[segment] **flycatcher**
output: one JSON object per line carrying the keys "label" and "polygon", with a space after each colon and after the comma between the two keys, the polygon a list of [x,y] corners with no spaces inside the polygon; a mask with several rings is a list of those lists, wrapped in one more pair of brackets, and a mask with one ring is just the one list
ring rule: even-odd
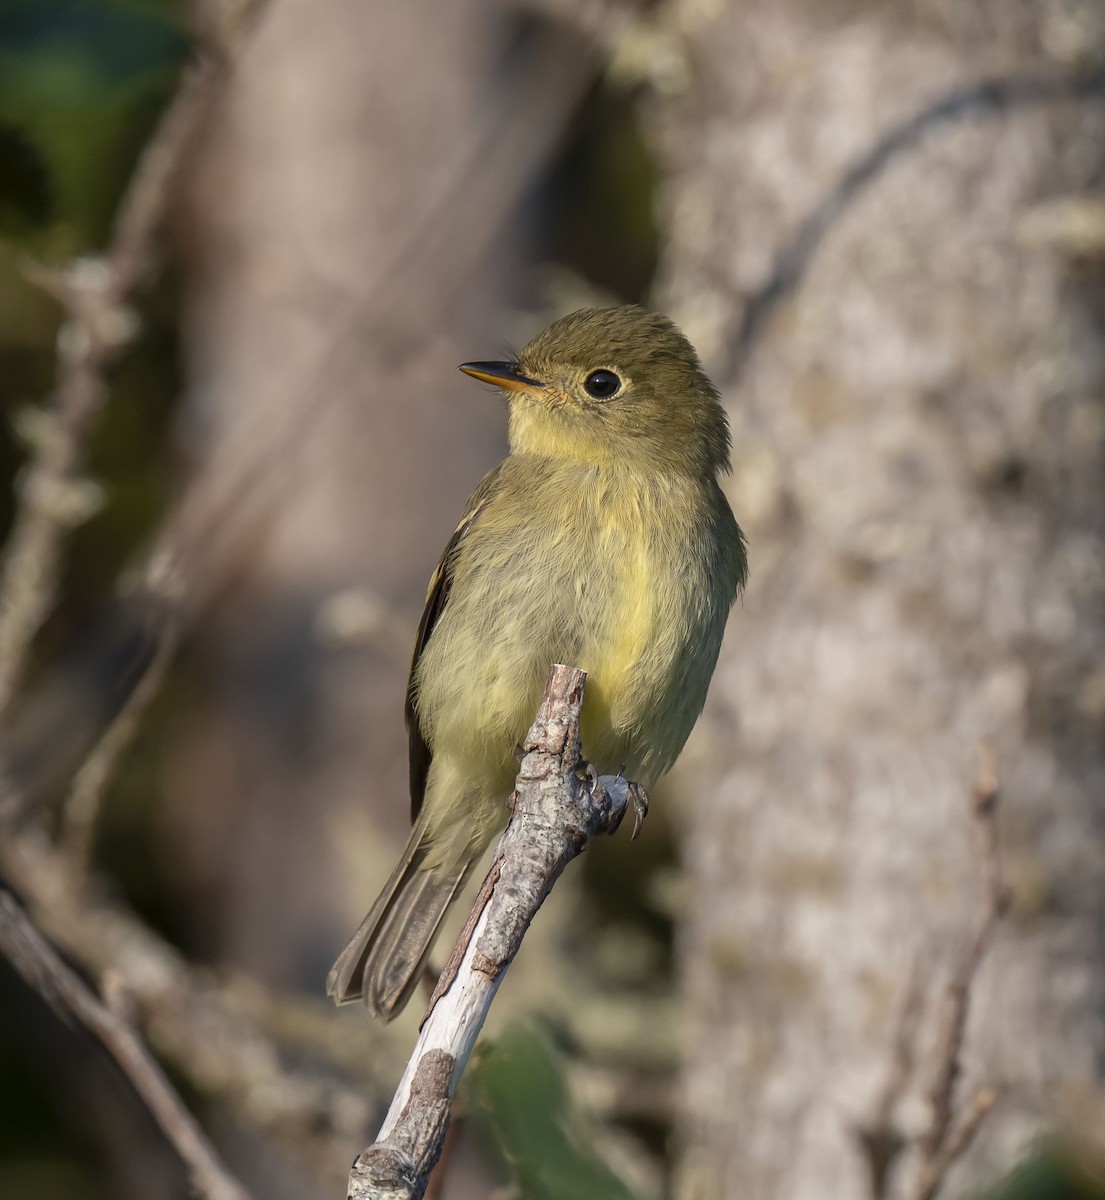
{"label": "flycatcher", "polygon": [[729,469],[730,434],[723,407],[692,346],[669,319],[637,307],[583,309],[557,321],[530,342],[513,362],[467,362],[458,369],[501,389],[509,401],[509,456],[484,478],[469,502],[431,580],[414,650],[406,701],[413,828],[401,860],[364,921],[329,973],[328,991],[338,1004],[363,999],[374,1014],[390,1019],[406,1004],[444,915],[488,844],[506,822],[519,745],[533,720],[551,663],[571,664],[589,673],[581,720],[582,752],[601,774],[619,772],[649,789],[673,765],[702,709],[730,608],[747,576],[744,540],[716,477]]}

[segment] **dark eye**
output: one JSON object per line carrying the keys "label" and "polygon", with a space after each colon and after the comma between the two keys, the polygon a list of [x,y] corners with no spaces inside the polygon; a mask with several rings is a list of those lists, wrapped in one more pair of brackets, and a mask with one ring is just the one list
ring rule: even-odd
{"label": "dark eye", "polygon": [[621,379],[614,373],[607,370],[596,370],[587,377],[584,383],[585,389],[589,395],[597,399],[603,399],[608,398],[615,394],[621,387]]}

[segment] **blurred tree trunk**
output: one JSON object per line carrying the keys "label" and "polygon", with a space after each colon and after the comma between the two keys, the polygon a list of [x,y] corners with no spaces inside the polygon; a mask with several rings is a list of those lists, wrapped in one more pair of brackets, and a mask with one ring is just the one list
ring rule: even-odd
{"label": "blurred tree trunk", "polygon": [[[688,68],[683,89],[656,106],[653,128],[668,170],[662,299],[716,367],[733,354],[747,306],[804,220],[882,136],[941,98],[992,77],[1024,76],[1026,85],[937,116],[862,172],[777,308],[765,310],[725,389],[735,431],[734,506],[750,537],[751,587],[732,623],[699,750],[716,748],[720,779],[687,806],[687,860],[695,892],[682,943],[693,1035],[686,1067],[682,1196],[796,1199],[866,1195],[866,1169],[854,1142],[883,1081],[911,963],[920,960],[927,1015],[920,1050],[929,1048],[937,998],[964,937],[980,886],[970,862],[967,800],[981,737],[995,739],[1004,787],[1001,831],[1013,909],[979,981],[968,1037],[968,1084],[994,1082],[1003,1096],[971,1161],[975,1175],[1006,1166],[1039,1127],[1062,1120],[1098,1082],[1105,1042],[1101,940],[1105,851],[1105,484],[1103,464],[1105,121],[1102,92],[1030,82],[1101,66],[1105,33],[1100,4],[1033,1],[934,5],[753,1],[725,6],[677,4],[666,25]],[[920,1079],[898,1117],[909,1134],[925,1121]]]}

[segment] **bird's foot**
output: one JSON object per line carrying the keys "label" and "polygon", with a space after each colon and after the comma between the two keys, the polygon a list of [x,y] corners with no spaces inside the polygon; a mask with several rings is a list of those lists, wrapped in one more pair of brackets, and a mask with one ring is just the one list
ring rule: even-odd
{"label": "bird's foot", "polygon": [[632,805],[634,813],[634,823],[631,840],[636,840],[642,828],[649,809],[649,797],[647,791],[640,785],[634,782],[628,782],[628,801]]}
{"label": "bird's foot", "polygon": [[636,840],[639,835],[649,808],[649,797],[647,791],[640,785],[635,782],[627,780],[624,775],[625,763],[619,767],[616,779],[622,781],[626,787],[626,804],[616,822],[610,830],[611,834],[616,833],[628,809],[632,807],[634,815],[634,822],[631,840]]}
{"label": "bird's foot", "polygon": [[588,781],[591,793],[594,794],[595,789],[598,784],[599,777],[596,769],[592,763],[586,760],[581,759],[576,765],[575,770],[576,777],[581,781]]}
{"label": "bird's foot", "polygon": [[606,786],[600,783],[600,777],[595,767],[591,762],[581,759],[575,767],[576,778],[587,784],[588,792],[594,804],[599,805],[603,804],[607,798]]}

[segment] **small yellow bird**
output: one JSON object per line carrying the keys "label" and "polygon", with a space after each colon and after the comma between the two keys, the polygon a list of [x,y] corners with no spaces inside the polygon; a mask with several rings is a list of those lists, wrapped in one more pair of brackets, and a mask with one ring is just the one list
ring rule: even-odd
{"label": "small yellow bird", "polygon": [[632,306],[583,309],[557,321],[530,342],[513,362],[467,362],[458,369],[503,390],[509,400],[509,456],[486,476],[473,494],[432,578],[417,635],[406,701],[413,827],[401,860],[372,909],[330,972],[326,988],[338,1004],[363,999],[374,1014],[390,1019],[407,1003],[444,915],[492,838],[506,824],[519,744],[533,721],[551,663],[573,664],[589,673],[581,721],[583,752],[600,773],[622,773],[648,789],[673,765],[702,709],[730,608],[746,578],[744,539],[716,478],[729,468],[730,431],[724,409],[691,344],[667,317]]}

